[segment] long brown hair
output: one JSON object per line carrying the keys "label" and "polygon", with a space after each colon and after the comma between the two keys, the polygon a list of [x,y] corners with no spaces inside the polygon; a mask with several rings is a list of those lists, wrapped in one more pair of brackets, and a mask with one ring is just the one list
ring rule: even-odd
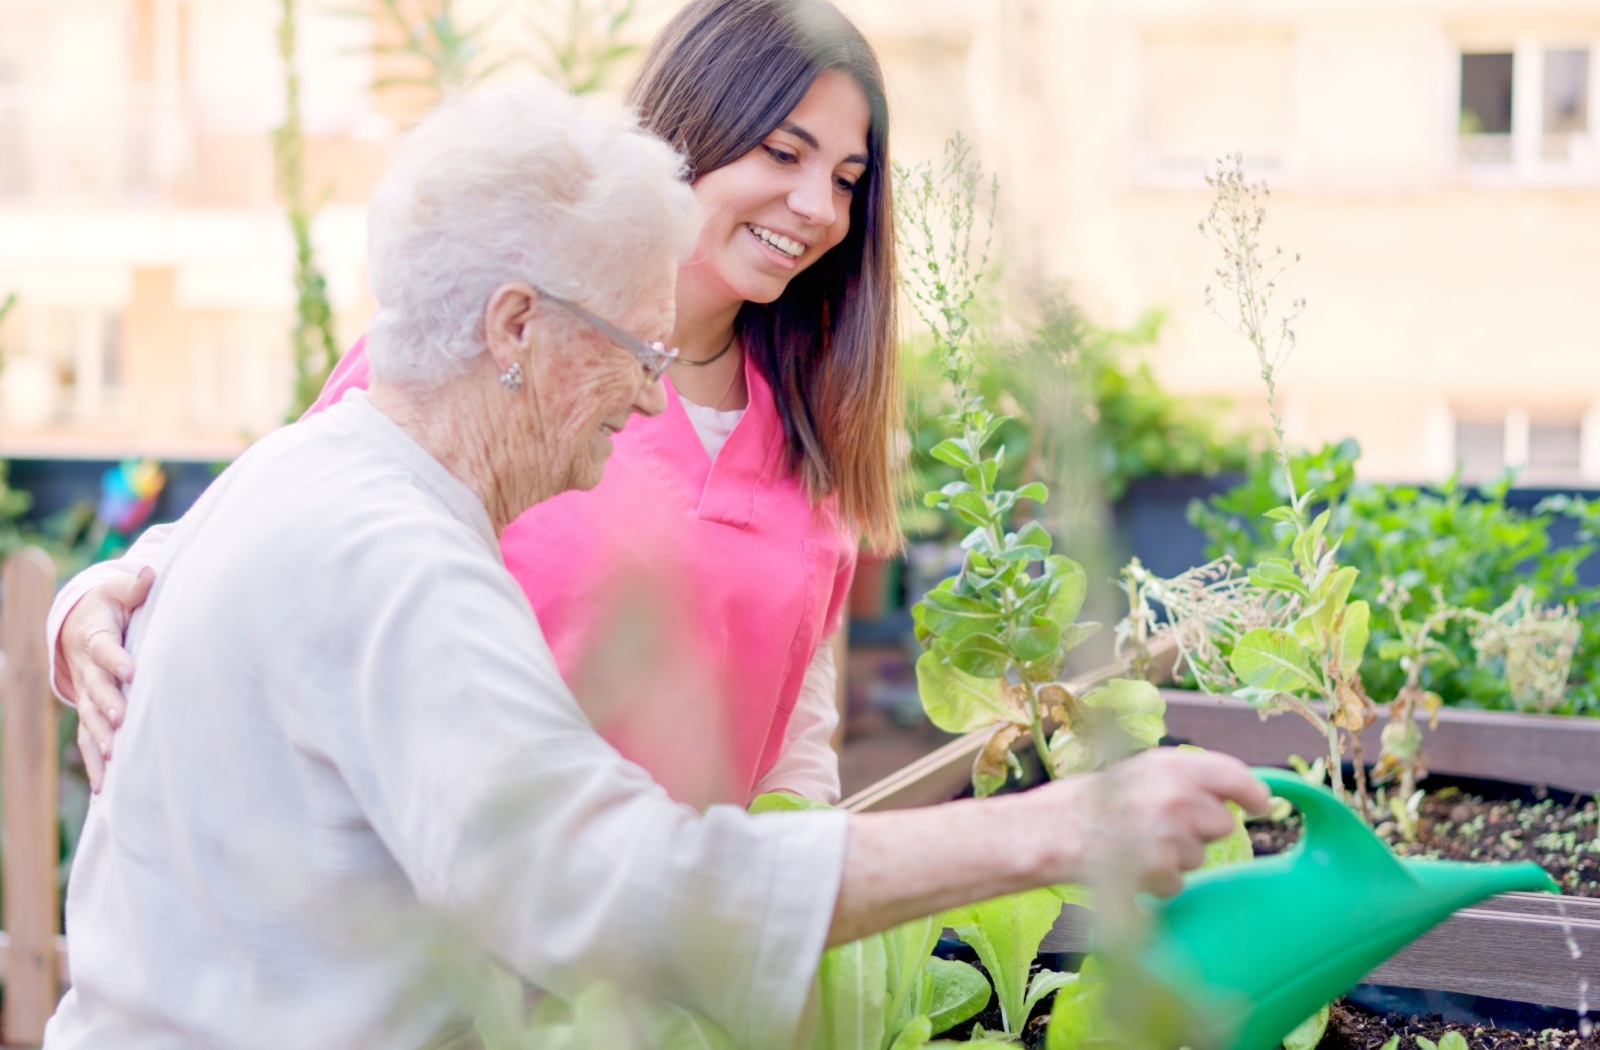
{"label": "long brown hair", "polygon": [[691,0],[653,41],[628,99],[640,112],[643,124],[686,155],[692,179],[733,162],[753,149],[789,115],[822,73],[835,70],[849,74],[866,94],[870,109],[867,169],[852,199],[849,233],[839,244],[790,281],[781,296],[769,305],[746,301],[735,322],[741,344],[771,385],[785,434],[789,470],[800,477],[813,503],[835,494],[842,519],[876,551],[888,552],[900,546],[894,444],[901,422],[895,351],[895,259],[893,209],[887,145],[888,115],[882,72],[875,53],[857,28],[826,0]]}

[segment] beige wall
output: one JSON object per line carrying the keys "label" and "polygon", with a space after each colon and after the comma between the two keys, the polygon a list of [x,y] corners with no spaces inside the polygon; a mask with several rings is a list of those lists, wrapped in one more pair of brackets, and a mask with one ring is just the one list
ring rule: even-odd
{"label": "beige wall", "polygon": [[[1260,400],[1251,354],[1202,305],[1213,254],[1194,229],[1209,201],[1199,176],[1209,158],[1238,148],[1274,188],[1267,236],[1305,259],[1284,281],[1284,294],[1309,300],[1283,386],[1290,429],[1298,440],[1358,436],[1372,476],[1438,478],[1455,463],[1458,423],[1496,423],[1513,455],[1546,425],[1582,425],[1582,468],[1556,480],[1600,480],[1600,338],[1592,317],[1600,291],[1600,152],[1589,142],[1572,165],[1540,163],[1538,61],[1547,47],[1589,49],[1591,121],[1600,117],[1600,0],[903,0],[838,0],[875,43],[886,64],[899,160],[936,157],[946,135],[962,130],[1002,181],[999,264],[1014,291],[1063,282],[1102,321],[1127,322],[1152,305],[1171,312],[1157,367],[1178,390],[1229,393],[1256,416]],[[49,359],[16,369],[12,402],[49,377],[83,374],[106,316],[120,324],[121,389],[58,391],[51,412],[7,411],[7,379],[0,377],[0,448],[222,453],[275,422],[287,397],[290,246],[273,198],[269,129],[281,119],[281,86],[272,35],[278,6],[270,0],[0,0],[0,139],[16,112],[38,114],[46,96],[60,125],[135,127],[146,146],[136,173],[93,152],[116,135],[60,135],[33,151],[53,165],[29,198],[7,197],[0,163],[0,290],[17,289],[24,301],[0,335],[8,353]],[[364,323],[361,202],[395,130],[416,106],[366,89],[378,69],[348,53],[384,30],[322,16],[306,3],[306,104],[311,182],[335,194],[316,231],[347,336]],[[1469,167],[1457,154],[1459,52],[1503,48],[1517,53],[1519,128],[1499,168]],[[505,48],[527,44],[527,25],[510,19],[496,38]],[[676,5],[648,6],[639,32],[652,32]],[[500,10],[491,0],[461,0],[468,18]],[[133,386],[158,373],[176,392]]]}

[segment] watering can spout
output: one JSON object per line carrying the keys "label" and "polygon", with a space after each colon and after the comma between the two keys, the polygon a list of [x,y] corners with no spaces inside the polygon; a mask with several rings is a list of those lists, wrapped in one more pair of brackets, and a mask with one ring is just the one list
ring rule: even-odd
{"label": "watering can spout", "polygon": [[1274,793],[1293,803],[1303,816],[1304,832],[1298,845],[1289,853],[1193,875],[1183,893],[1156,907],[1145,969],[1190,1001],[1210,1008],[1220,1029],[1231,1031],[1234,1050],[1274,1050],[1289,1031],[1390,957],[1458,910],[1496,894],[1513,891],[1560,891],[1552,879],[1535,864],[1479,865],[1397,858],[1358,816],[1326,790],[1279,770],[1256,770]]}

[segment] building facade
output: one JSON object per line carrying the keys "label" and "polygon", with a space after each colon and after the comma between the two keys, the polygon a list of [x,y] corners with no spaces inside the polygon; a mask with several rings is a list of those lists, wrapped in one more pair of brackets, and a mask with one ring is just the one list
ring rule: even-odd
{"label": "building facade", "polygon": [[[1591,319],[1600,300],[1599,0],[838,0],[878,46],[888,72],[897,158],[935,157],[948,134],[962,130],[1001,179],[998,255],[1008,286],[1023,292],[1064,285],[1099,321],[1124,324],[1152,306],[1170,315],[1154,364],[1176,390],[1230,395],[1248,416],[1262,400],[1251,352],[1204,305],[1215,252],[1195,231],[1211,200],[1202,175],[1213,158],[1236,151],[1273,188],[1265,236],[1303,260],[1282,279],[1283,300],[1308,300],[1281,390],[1293,439],[1360,438],[1367,476],[1432,481],[1460,466],[1473,478],[1520,464],[1529,483],[1600,483],[1600,335]],[[0,450],[9,455],[225,457],[279,422],[289,403],[292,246],[274,185],[271,132],[283,119],[283,71],[276,52],[277,0],[0,0],[0,297],[15,291],[19,303],[0,328]],[[374,86],[385,73],[370,51],[385,27],[304,2],[300,28],[309,187],[329,194],[314,230],[346,342],[372,310],[363,288],[361,202],[396,132],[417,109]],[[564,5],[529,0],[519,8],[457,0],[464,20],[496,13],[509,20],[491,38],[509,54],[527,46],[527,19]],[[642,40],[677,4],[660,0],[635,25]]]}

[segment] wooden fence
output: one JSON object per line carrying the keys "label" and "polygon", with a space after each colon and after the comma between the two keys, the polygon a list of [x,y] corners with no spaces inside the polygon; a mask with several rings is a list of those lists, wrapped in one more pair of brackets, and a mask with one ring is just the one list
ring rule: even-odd
{"label": "wooden fence", "polygon": [[0,680],[0,789],[4,797],[3,926],[0,936],[0,980],[4,986],[3,1012],[0,1016],[0,1038],[10,1045],[39,1045],[46,1022],[55,1009],[64,981],[65,956],[57,878],[59,859],[58,816],[58,708],[49,688],[45,625],[55,586],[55,569],[48,555],[29,547],[9,557],[0,570]]}

